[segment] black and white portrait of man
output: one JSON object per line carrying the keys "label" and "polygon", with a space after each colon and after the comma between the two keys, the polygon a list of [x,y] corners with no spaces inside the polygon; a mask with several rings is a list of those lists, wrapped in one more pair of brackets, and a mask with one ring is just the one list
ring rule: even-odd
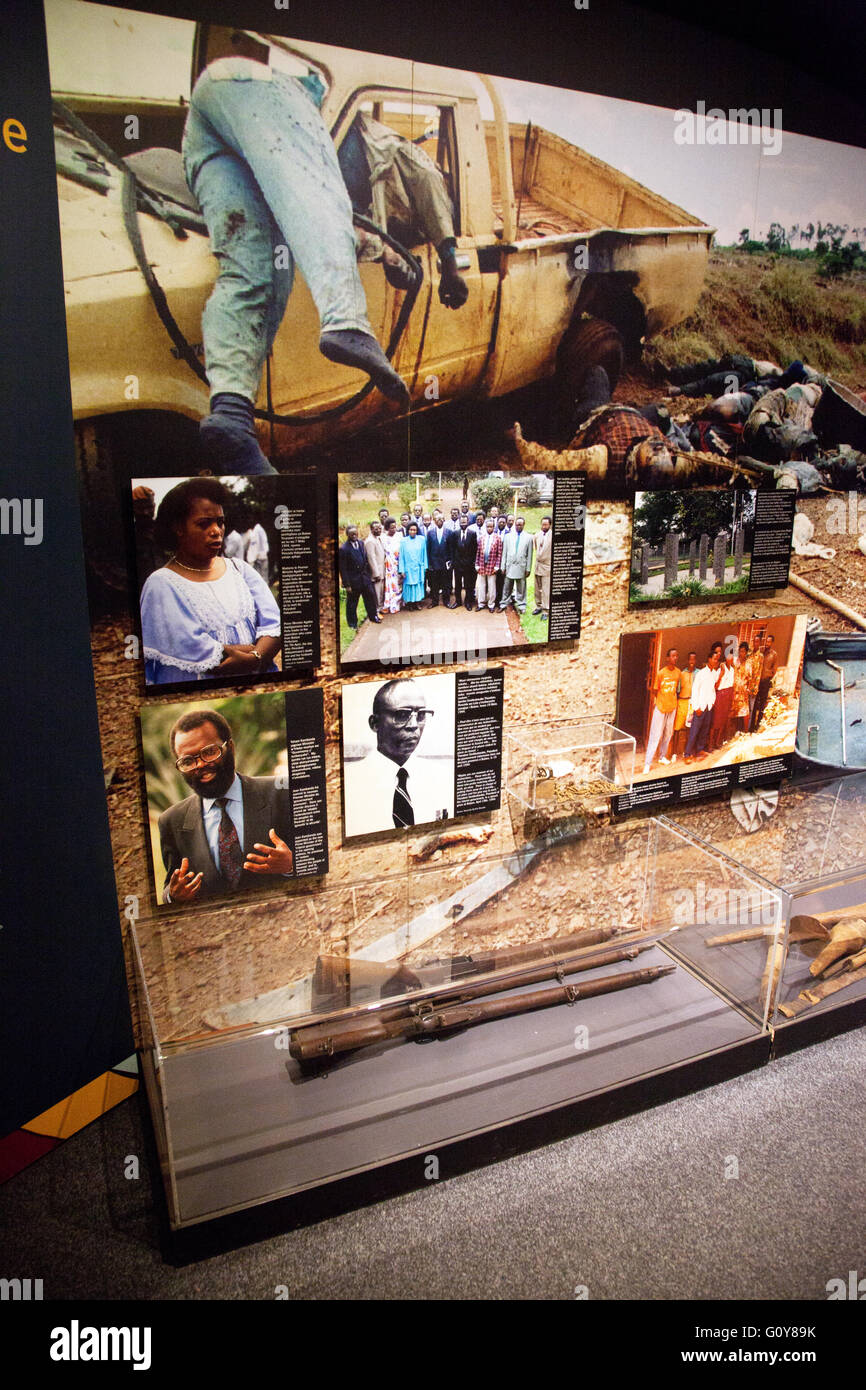
{"label": "black and white portrait of man", "polygon": [[454,816],[454,678],[451,674],[361,683],[343,686],[343,760],[345,831],[347,838],[385,830],[401,830],[448,819]]}

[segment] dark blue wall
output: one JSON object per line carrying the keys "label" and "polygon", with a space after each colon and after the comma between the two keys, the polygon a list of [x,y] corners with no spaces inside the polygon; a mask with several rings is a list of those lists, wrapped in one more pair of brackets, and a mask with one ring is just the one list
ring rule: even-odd
{"label": "dark blue wall", "polygon": [[26,154],[0,147],[0,498],[42,498],[45,532],[41,545],[25,545],[21,536],[0,535],[0,1026],[0,1135],[28,1120],[128,1055],[132,1046],[95,707],[65,344],[64,310],[48,75],[41,7],[30,0],[5,0],[0,18],[1,121],[14,116],[27,128]]}

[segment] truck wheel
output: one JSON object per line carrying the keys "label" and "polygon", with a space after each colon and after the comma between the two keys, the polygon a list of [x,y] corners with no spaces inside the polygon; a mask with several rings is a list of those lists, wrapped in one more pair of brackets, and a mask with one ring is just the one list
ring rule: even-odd
{"label": "truck wheel", "polygon": [[580,319],[572,323],[561,340],[557,356],[557,376],[561,388],[560,395],[569,397],[572,402],[579,392],[588,369],[597,366],[603,367],[610,381],[611,391],[615,389],[625,361],[625,346],[622,334],[610,323],[598,318]]}
{"label": "truck wheel", "polygon": [[571,439],[584,411],[576,411],[576,404],[581,396],[586,376],[591,369],[601,367],[606,373],[612,394],[623,367],[625,352],[623,338],[615,327],[605,320],[593,318],[578,318],[569,326],[559,345],[555,383],[559,433],[563,439]]}

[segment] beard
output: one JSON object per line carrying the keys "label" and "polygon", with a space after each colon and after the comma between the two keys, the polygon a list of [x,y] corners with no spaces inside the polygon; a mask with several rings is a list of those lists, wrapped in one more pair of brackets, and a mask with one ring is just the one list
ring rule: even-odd
{"label": "beard", "polygon": [[[225,795],[234,780],[235,774],[235,759],[233,750],[226,748],[219,763],[197,768],[192,774],[182,774],[189,787],[200,797],[212,799]],[[215,774],[208,780],[202,781],[202,772]]]}

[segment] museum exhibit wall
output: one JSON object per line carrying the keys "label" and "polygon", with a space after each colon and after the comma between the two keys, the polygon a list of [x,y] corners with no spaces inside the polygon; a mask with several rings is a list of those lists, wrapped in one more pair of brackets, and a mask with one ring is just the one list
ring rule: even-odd
{"label": "museum exhibit wall", "polygon": [[[112,853],[105,787],[119,775],[104,747],[100,749],[64,325],[63,291],[48,72],[41,5],[14,0],[3,8],[2,421],[5,515],[0,551],[2,573],[3,722],[0,724],[0,971],[4,1091],[0,1135],[31,1126],[11,1166],[75,1127],[55,1116],[40,1126],[35,1121],[70,1096],[87,1093],[75,1111],[82,1123],[131,1091],[128,1059],[134,1049],[123,954],[124,911],[131,897],[150,891],[132,875],[130,857]],[[862,99],[843,73],[831,90],[816,54],[807,73],[792,66],[803,55],[790,31],[774,31],[763,13],[727,26],[742,40],[695,31],[665,9],[590,2],[585,6],[496,4],[469,13],[457,7],[250,4],[146,5],[145,10],[216,23],[272,28],[300,38],[633,100],[692,109],[697,102],[784,110],[786,129],[849,143],[862,140]],[[333,615],[323,629],[322,673],[336,675]],[[125,805],[135,810],[144,792],[137,772],[124,789]],[[609,669],[604,676],[611,691],[620,630],[609,630]],[[834,37],[844,32],[844,17],[830,8],[826,26]],[[132,713],[127,734],[138,761]],[[134,363],[117,363],[120,376],[136,371]],[[326,729],[336,714],[326,695]],[[121,648],[108,655],[124,671]]]}

